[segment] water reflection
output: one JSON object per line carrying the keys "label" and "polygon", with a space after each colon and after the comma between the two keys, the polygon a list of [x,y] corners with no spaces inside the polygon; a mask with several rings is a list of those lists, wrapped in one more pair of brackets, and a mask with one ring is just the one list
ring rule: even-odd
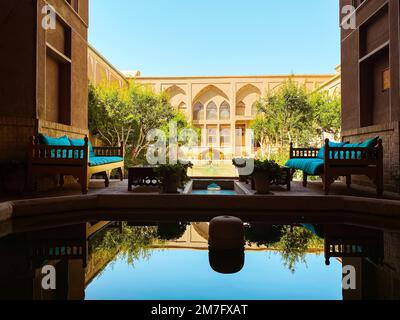
{"label": "water reflection", "polygon": [[223,274],[234,274],[239,272],[243,269],[245,262],[245,253],[244,248],[232,249],[219,249],[209,248],[209,262],[211,267],[215,272]]}
{"label": "water reflection", "polygon": [[[138,262],[150,260],[155,249],[168,251],[178,249],[208,251],[208,223],[171,222],[167,223],[129,222],[90,222],[51,229],[30,231],[10,235],[0,240],[0,289],[0,299],[30,299],[41,300],[64,299],[84,299],[87,286],[101,278],[105,269],[117,261],[123,261],[134,272]],[[399,298],[399,276],[400,264],[398,244],[400,240],[399,233],[347,225],[296,224],[290,225],[269,224],[264,222],[246,222],[245,226],[246,248],[228,251],[209,250],[208,257],[209,268],[219,273],[226,274],[236,273],[240,277],[246,264],[245,259],[246,254],[262,254],[267,256],[266,252],[275,252],[280,255],[286,269],[294,273],[306,262],[311,253],[324,253],[326,263],[338,259],[342,265],[353,265],[357,269],[358,283],[357,290],[343,291],[343,299],[392,299]],[[43,290],[42,285],[42,268],[46,265],[54,266],[57,271],[56,278],[57,290]],[[265,272],[277,272],[268,267],[268,259],[264,259],[265,263]],[[326,267],[323,258],[320,267],[321,273]],[[254,274],[254,281],[262,275]],[[205,265],[205,261],[201,260],[200,264]],[[189,258],[185,263],[191,264]]]}

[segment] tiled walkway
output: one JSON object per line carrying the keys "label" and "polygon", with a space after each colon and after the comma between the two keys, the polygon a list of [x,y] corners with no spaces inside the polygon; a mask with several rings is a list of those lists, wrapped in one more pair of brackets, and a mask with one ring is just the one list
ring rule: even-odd
{"label": "tiled walkway", "polygon": [[[90,184],[89,195],[94,194],[114,194],[149,193],[156,194],[160,192],[158,189],[152,189],[140,188],[130,193],[127,188],[127,181],[123,181],[115,180],[111,181],[109,189],[104,187],[104,183],[100,180],[92,180]],[[284,196],[319,196],[324,195],[321,182],[310,182],[307,188],[303,187],[301,182],[296,181],[292,183],[292,191],[288,192],[283,188],[274,187],[272,191],[275,195]],[[371,188],[354,185],[349,190],[344,183],[338,182],[332,185],[330,195],[341,195],[371,198],[376,198],[376,193],[375,189]],[[46,192],[35,194],[33,197],[28,195],[8,198],[0,198],[0,202],[10,200],[16,200],[32,198],[55,197],[62,196],[81,195],[80,187],[77,183],[73,185],[69,185]],[[384,196],[385,199],[396,200],[400,200],[400,195],[395,193],[386,192]],[[250,189],[249,184],[246,188]]]}

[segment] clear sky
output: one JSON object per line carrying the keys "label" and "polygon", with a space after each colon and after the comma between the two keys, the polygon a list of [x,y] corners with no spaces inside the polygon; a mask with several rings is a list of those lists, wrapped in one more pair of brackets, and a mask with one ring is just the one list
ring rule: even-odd
{"label": "clear sky", "polygon": [[120,70],[140,70],[143,76],[237,75],[305,73],[333,73],[335,66],[340,63],[339,6],[338,0],[163,0],[90,0],[90,15],[89,42]]}
{"label": "clear sky", "polygon": [[331,259],[331,264],[328,268],[325,264],[324,255],[309,254],[305,255],[305,263],[299,263],[295,265],[296,273],[291,273],[283,264],[280,253],[259,251],[246,253],[245,264],[241,272],[231,275],[218,274],[211,269],[209,261],[208,251],[182,250],[151,250],[148,259],[134,260],[134,266],[127,264],[125,258],[118,256],[105,269],[85,290],[86,300],[235,300],[342,300],[342,264],[335,259]]}

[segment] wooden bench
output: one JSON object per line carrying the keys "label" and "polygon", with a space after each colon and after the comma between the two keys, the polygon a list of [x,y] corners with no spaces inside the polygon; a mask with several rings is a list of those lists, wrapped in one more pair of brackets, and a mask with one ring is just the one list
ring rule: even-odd
{"label": "wooden bench", "polygon": [[64,186],[64,176],[72,176],[78,179],[82,189],[82,194],[87,194],[90,178],[95,174],[103,174],[105,181],[105,186],[108,188],[111,171],[117,168],[121,181],[123,180],[124,170],[124,150],[122,145],[119,147],[93,147],[93,151],[96,157],[115,157],[122,158],[122,161],[119,161],[97,165],[90,165],[89,138],[85,137],[84,142],[84,146],[80,147],[74,146],[52,146],[39,144],[39,138],[35,136],[31,138],[28,150],[28,179],[27,184],[30,191],[36,190],[37,178],[52,175],[60,175],[60,185]]}
{"label": "wooden bench", "polygon": [[[378,197],[381,197],[383,193],[383,151],[382,140],[379,140],[377,146],[369,148],[359,147],[330,147],[329,140],[325,140],[325,145],[323,165],[317,174],[322,177],[325,194],[329,194],[331,184],[340,177],[346,177],[347,187],[350,188],[352,181],[352,175],[365,175],[375,183]],[[306,159],[311,160],[316,159],[320,149],[304,148],[294,148],[292,143],[290,146],[290,159]],[[303,171],[303,184],[306,188],[307,182],[308,174]],[[292,176],[297,169],[292,169]]]}

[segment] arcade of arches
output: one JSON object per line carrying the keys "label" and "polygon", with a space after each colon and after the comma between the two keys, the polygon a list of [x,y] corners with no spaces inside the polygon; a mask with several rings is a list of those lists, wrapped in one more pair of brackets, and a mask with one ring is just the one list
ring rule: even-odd
{"label": "arcade of arches", "polygon": [[236,156],[252,156],[252,136],[249,128],[255,114],[255,102],[262,96],[276,89],[291,77],[297,83],[304,86],[309,90],[313,91],[319,88],[323,88],[335,75],[304,75],[260,76],[216,77],[155,77],[151,78],[145,77],[135,77],[135,83],[150,85],[157,92],[166,91],[171,98],[171,104],[185,114],[189,120],[202,132],[195,158],[199,160],[206,160],[210,153],[215,157],[216,152],[222,160],[229,160]]}

